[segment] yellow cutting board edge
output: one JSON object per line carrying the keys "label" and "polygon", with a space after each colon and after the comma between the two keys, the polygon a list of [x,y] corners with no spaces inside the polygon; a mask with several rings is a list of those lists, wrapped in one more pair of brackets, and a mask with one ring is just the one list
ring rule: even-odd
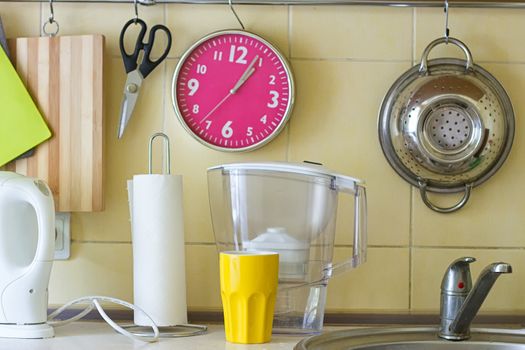
{"label": "yellow cutting board edge", "polygon": [[50,138],[52,134],[45,121],[10,61],[4,51],[0,47],[0,167],[37,145]]}

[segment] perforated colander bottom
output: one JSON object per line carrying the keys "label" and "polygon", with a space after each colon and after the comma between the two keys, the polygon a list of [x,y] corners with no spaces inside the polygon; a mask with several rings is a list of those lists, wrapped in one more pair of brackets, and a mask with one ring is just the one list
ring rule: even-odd
{"label": "perforated colander bottom", "polygon": [[447,105],[439,107],[430,112],[425,121],[424,128],[429,142],[437,151],[447,151],[458,150],[465,147],[472,137],[473,124],[472,119],[466,110],[460,107]]}

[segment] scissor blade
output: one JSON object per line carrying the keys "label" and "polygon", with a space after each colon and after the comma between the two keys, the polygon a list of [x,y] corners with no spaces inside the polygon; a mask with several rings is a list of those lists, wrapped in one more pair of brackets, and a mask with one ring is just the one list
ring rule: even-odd
{"label": "scissor blade", "polygon": [[120,117],[118,133],[118,139],[122,138],[125,129],[131,117],[140,91],[140,87],[142,82],[142,77],[139,72],[136,70],[129,73],[125,84],[124,89],[123,99],[121,105]]}
{"label": "scissor blade", "polygon": [[130,102],[126,94],[125,93],[121,106],[120,119],[118,131],[118,139],[122,138],[125,129],[130,119],[132,110],[132,106],[130,106]]}

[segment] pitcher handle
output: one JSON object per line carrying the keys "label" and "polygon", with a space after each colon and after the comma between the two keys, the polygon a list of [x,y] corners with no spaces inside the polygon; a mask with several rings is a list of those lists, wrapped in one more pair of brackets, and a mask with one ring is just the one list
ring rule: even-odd
{"label": "pitcher handle", "polygon": [[350,258],[342,262],[332,265],[326,270],[326,277],[346,271],[349,269],[357,267],[366,261],[367,235],[367,219],[366,191],[365,187],[353,181],[347,181],[344,179],[337,179],[342,181],[338,181],[338,189],[339,191],[354,195],[354,219],[354,230],[352,254]]}

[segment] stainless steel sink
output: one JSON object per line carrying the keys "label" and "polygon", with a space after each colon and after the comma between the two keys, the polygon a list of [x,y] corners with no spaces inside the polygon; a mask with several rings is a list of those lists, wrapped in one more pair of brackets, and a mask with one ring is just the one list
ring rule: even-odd
{"label": "stainless steel sink", "polygon": [[511,329],[475,328],[471,329],[471,336],[470,340],[456,341],[444,340],[437,336],[438,328],[428,327],[396,328],[371,328],[335,331],[318,335],[302,340],[295,346],[294,350],[423,350],[525,350],[525,330],[517,329]]}

